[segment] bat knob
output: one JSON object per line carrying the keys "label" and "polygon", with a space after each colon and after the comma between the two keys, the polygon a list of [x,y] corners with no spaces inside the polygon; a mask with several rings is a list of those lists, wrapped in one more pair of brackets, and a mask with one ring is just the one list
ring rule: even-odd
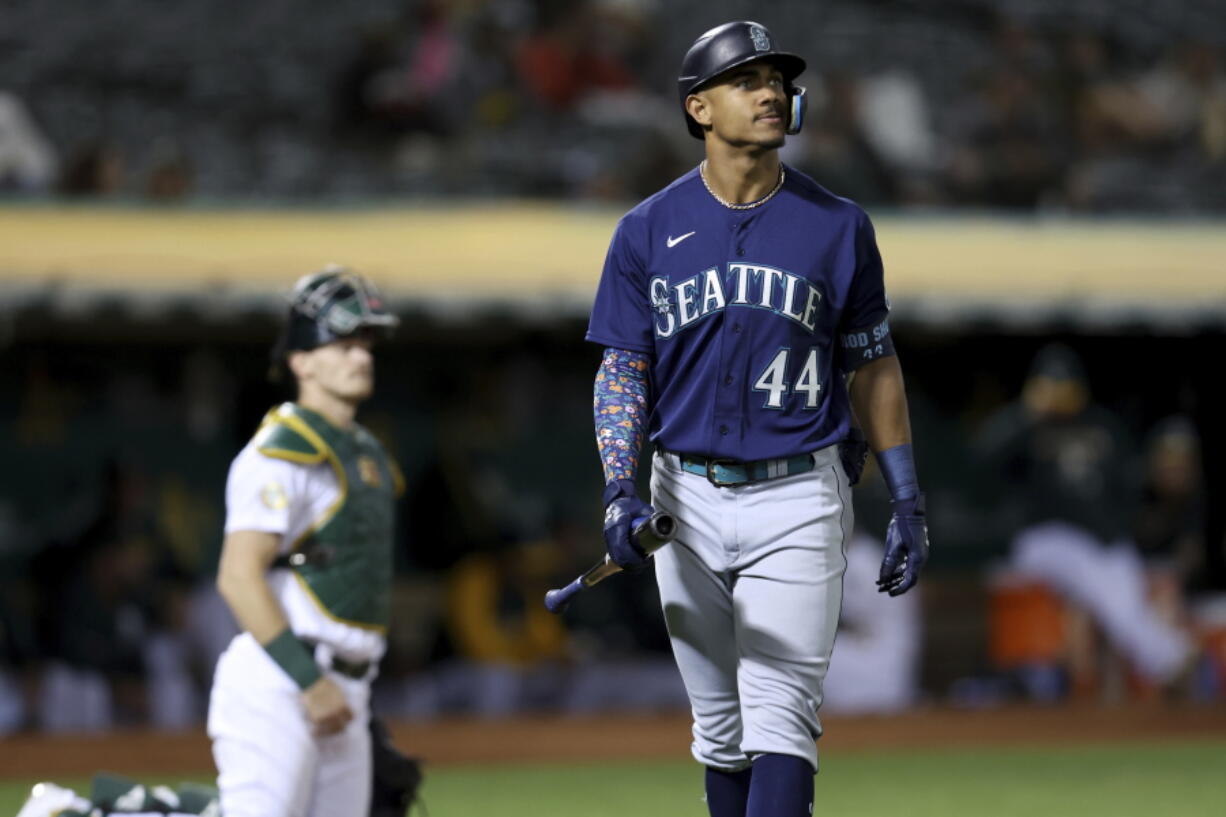
{"label": "bat knob", "polygon": [[568,606],[571,594],[566,592],[567,588],[559,588],[550,590],[545,594],[544,603],[548,611],[555,614],[563,612]]}

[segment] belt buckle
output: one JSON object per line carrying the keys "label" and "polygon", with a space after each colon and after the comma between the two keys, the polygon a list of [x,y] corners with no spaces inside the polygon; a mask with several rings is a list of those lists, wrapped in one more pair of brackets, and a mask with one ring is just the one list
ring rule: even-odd
{"label": "belt buckle", "polygon": [[708,458],[706,465],[706,477],[711,484],[716,487],[728,487],[740,484],[744,484],[750,481],[748,470],[745,470],[745,479],[739,481],[731,482],[718,480],[715,476],[713,469],[722,465],[727,466],[739,466],[745,469],[745,464],[737,460],[721,458]]}
{"label": "belt buckle", "polygon": [[350,661],[339,656],[334,655],[332,661],[332,668],[344,675],[351,678],[362,679],[370,669],[371,661]]}

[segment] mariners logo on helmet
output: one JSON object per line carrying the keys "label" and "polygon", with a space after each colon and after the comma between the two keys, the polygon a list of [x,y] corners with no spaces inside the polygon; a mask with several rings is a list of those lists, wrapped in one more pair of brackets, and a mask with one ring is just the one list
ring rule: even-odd
{"label": "mariners logo on helmet", "polygon": [[749,29],[751,40],[756,51],[770,51],[771,45],[769,34],[761,25],[753,24]]}
{"label": "mariners logo on helmet", "polygon": [[805,70],[806,62],[795,54],[778,50],[768,30],[760,24],[752,21],[736,21],[723,24],[706,32],[695,41],[684,56],[678,78],[679,95],[688,130],[695,138],[704,139],[704,130],[685,111],[686,100],[689,95],[697,92],[721,74],[735,67],[759,60],[768,60],[779,68],[785,81],[789,104],[787,133],[794,134],[800,132],[806,107],[805,89],[794,84],[794,80]]}

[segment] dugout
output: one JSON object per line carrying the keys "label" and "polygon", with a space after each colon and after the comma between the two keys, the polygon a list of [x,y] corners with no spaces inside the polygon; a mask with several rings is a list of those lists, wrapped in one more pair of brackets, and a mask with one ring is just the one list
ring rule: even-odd
{"label": "dugout", "polygon": [[[347,263],[375,278],[405,321],[379,356],[379,392],[363,416],[385,437],[419,492],[406,501],[406,518],[440,502],[481,501],[488,506],[468,527],[405,530],[404,569],[442,570],[482,542],[533,538],[559,524],[596,531],[600,475],[591,441],[590,389],[599,351],[582,340],[586,314],[618,210],[522,203],[397,209],[163,210],[47,206],[0,209],[0,422],[7,470],[3,482],[6,575],[15,587],[29,574],[35,551],[62,536],[66,515],[116,459],[139,462],[173,510],[167,530],[181,570],[208,575],[220,540],[220,495],[227,463],[269,404],[285,396],[263,378],[281,310],[276,295],[300,274],[331,260]],[[933,555],[927,600],[929,628],[925,686],[937,690],[986,662],[983,569],[1004,550],[1005,534],[979,504],[979,487],[969,476],[967,441],[984,416],[1016,394],[1032,355],[1046,340],[1063,339],[1084,358],[1094,395],[1140,437],[1161,418],[1181,411],[1197,422],[1206,452],[1223,450],[1219,419],[1226,410],[1216,372],[1226,348],[1226,226],[1220,223],[874,215],[894,308],[893,320],[911,397],[918,459],[930,497]],[[1209,503],[1203,587],[1223,587],[1223,510]],[[646,623],[631,648],[666,649],[661,626]],[[1219,462],[1205,458],[1210,497],[1226,488]],[[598,552],[593,537],[579,533],[581,562]],[[861,518],[884,525],[869,490]],[[458,449],[465,465],[447,460]]]}

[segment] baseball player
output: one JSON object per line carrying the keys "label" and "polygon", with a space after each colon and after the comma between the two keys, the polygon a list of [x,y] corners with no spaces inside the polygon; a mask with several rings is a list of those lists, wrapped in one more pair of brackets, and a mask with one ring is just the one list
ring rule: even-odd
{"label": "baseball player", "polygon": [[274,365],[286,367],[297,383],[297,400],[272,409],[231,466],[226,491],[227,516],[217,584],[242,629],[219,659],[211,693],[208,724],[218,776],[221,810],[228,817],[322,817],[367,814],[371,791],[371,747],[367,721],[370,684],[385,646],[392,567],[393,504],[401,479],[379,442],[354,419],[357,407],[373,393],[373,339],[398,325],[372,285],[360,275],[335,266],[299,279],[292,292],[288,321],[275,353]]}
{"label": "baseball player", "polygon": [[894,504],[877,586],[894,596],[914,587],[928,551],[923,497],[916,478],[902,374],[892,345],[881,261],[865,211],[780,162],[778,150],[803,124],[805,90],[793,84],[806,62],[780,49],[764,26],[743,20],[713,28],[695,41],[682,61],[678,90],[686,126],[705,146],[705,161],[624,215],[612,236],[586,338],[605,347],[595,386],[595,424],[606,484],[604,533],[609,557],[625,569],[643,568],[647,558],[630,532],[631,521],[653,511],[636,493],[635,479],[645,438],[652,442],[651,501],[678,519],[678,538],[654,556],[660,594],[675,656],[693,707],[693,756],[706,767],[707,804],[712,817],[800,817],[811,813],[822,684],[835,636],[852,514],[849,488],[866,456],[855,420],[875,452]]}
{"label": "baseball player", "polygon": [[194,814],[233,817],[322,817],[403,814],[421,779],[415,762],[397,753],[379,724],[369,717],[370,685],[385,647],[392,569],[393,501],[403,482],[397,469],[375,438],[354,420],[358,406],[373,393],[373,341],[399,324],[370,282],[350,270],[334,266],[300,278],[291,294],[288,320],[274,352],[274,371],[291,373],[297,385],[297,400],[273,408],[232,463],[226,488],[227,517],[217,585],[242,629],[217,662],[207,726],[218,771],[217,792],[196,787],[177,792],[100,774],[89,799],[50,783],[36,786],[21,814],[36,817],[58,814]]}

